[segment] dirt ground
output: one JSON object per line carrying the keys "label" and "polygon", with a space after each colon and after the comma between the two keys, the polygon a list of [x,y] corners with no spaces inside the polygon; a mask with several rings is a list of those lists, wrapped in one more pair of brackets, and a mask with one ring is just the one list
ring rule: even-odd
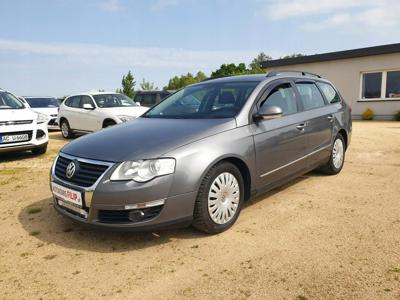
{"label": "dirt ground", "polygon": [[51,164],[61,146],[65,143],[59,132],[52,132],[48,153],[39,157],[26,154],[3,155],[0,159],[0,299],[58,299],[99,298],[160,299],[189,298],[320,299],[400,299],[400,122],[355,122],[351,146],[348,151],[344,168],[338,176],[324,176],[314,171],[283,187],[250,201],[231,230],[216,236],[203,235],[191,228],[150,233],[121,233],[94,231],[79,227],[55,212],[52,206],[48,175]]}

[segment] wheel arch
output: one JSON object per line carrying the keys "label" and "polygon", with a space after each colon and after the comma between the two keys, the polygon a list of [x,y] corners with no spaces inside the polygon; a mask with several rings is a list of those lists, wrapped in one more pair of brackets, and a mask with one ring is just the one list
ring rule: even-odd
{"label": "wheel arch", "polygon": [[342,128],[342,130],[341,128],[338,132],[338,134],[341,134],[344,140],[345,144],[345,148],[347,151],[348,143],[348,135],[346,130]]}
{"label": "wheel arch", "polygon": [[103,120],[102,124],[102,128],[104,128],[106,124],[106,123],[111,122],[117,124],[117,123],[114,119],[110,118],[107,118]]}

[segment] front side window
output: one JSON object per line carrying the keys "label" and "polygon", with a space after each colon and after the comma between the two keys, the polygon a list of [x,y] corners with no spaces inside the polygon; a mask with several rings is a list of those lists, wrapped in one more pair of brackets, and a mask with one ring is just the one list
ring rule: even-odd
{"label": "front side window", "polygon": [[55,108],[59,107],[59,102],[54,98],[38,98],[28,97],[30,98],[25,98],[29,105],[33,108]]}
{"label": "front side window", "polygon": [[288,115],[297,112],[298,110],[294,91],[290,83],[286,83],[277,86],[270,92],[265,100],[261,102],[261,106],[277,106],[281,108],[284,115]]}
{"label": "front side window", "polygon": [[296,86],[300,94],[304,109],[307,110],[316,108],[324,106],[325,104],[324,100],[320,92],[317,87],[314,83],[296,83]]}
{"label": "front side window", "polygon": [[326,99],[329,103],[333,103],[340,102],[340,97],[336,90],[329,84],[327,83],[321,82],[317,82],[317,84],[320,89],[324,95]]}
{"label": "front side window", "polygon": [[181,118],[185,119],[214,118],[230,118],[236,116],[243,106],[249,96],[259,82],[214,82],[210,82],[187,87],[175,93],[148,111],[143,117],[154,118]]}
{"label": "front side window", "polygon": [[80,107],[83,108],[84,104],[89,104],[94,107],[94,105],[92,99],[88,96],[84,96],[86,95],[82,96],[81,95]]}
{"label": "front side window", "polygon": [[400,71],[389,71],[387,72],[386,89],[386,98],[400,98]]}
{"label": "front side window", "polygon": [[376,72],[374,73],[368,73],[362,74],[362,98],[366,99],[377,98],[381,98],[382,75],[382,72]]}
{"label": "front side window", "polygon": [[124,107],[133,107],[138,105],[131,99],[124,95],[120,94],[99,94],[97,95],[93,95],[93,97],[98,107],[103,108]]}
{"label": "front side window", "polygon": [[25,108],[25,107],[21,101],[11,94],[7,92],[0,91],[0,110],[9,109],[21,109]]}

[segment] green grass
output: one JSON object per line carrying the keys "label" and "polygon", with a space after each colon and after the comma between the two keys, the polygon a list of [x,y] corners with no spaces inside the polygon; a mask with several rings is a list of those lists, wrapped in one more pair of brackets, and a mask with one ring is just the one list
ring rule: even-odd
{"label": "green grass", "polygon": [[28,214],[34,214],[39,213],[43,210],[41,208],[37,207],[32,207],[28,209]]}
{"label": "green grass", "polygon": [[40,234],[40,231],[33,231],[31,232],[30,233],[31,236],[36,236]]}
{"label": "green grass", "polygon": [[399,267],[395,267],[388,270],[390,272],[396,273],[400,273],[400,268]]}

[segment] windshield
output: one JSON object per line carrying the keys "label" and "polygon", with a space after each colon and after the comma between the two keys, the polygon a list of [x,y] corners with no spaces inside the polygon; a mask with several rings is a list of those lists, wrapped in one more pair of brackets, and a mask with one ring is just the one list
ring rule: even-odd
{"label": "windshield", "polygon": [[59,102],[54,98],[25,98],[26,102],[27,101],[31,108],[55,108],[59,107]]}
{"label": "windshield", "polygon": [[133,100],[124,95],[120,94],[100,94],[98,95],[93,95],[93,97],[98,107],[102,108],[123,107],[129,107],[138,106]]}
{"label": "windshield", "polygon": [[217,83],[208,82],[203,84],[187,87],[170,96],[147,112],[143,117],[152,118],[182,118],[186,119],[209,118],[230,118],[236,116],[243,106],[249,96],[259,82],[239,82]]}
{"label": "windshield", "polygon": [[17,99],[16,97],[9,93],[8,92],[0,91],[0,110],[5,109],[21,109],[25,108],[25,107],[22,102]]}

